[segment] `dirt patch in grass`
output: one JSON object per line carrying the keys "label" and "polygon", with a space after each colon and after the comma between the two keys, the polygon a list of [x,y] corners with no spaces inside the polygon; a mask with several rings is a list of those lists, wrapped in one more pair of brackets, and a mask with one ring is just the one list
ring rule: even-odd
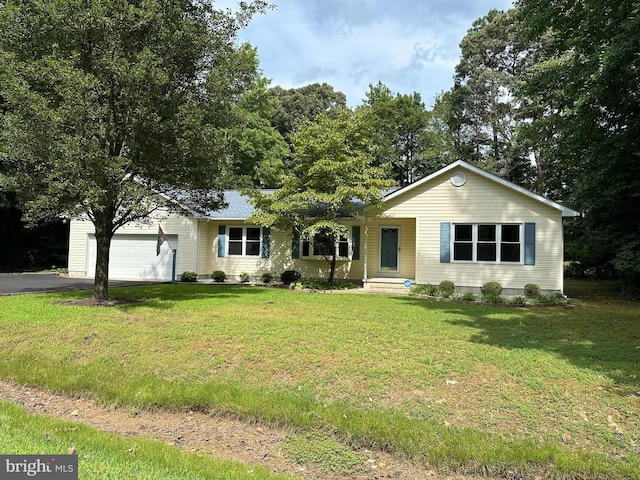
{"label": "dirt patch in grass", "polygon": [[132,304],[144,301],[144,299],[124,298],[111,298],[104,300],[98,300],[92,297],[87,297],[63,302],[59,302],[58,305],[66,306],[70,306],[105,307],[120,306],[125,305]]}
{"label": "dirt patch in grass", "polygon": [[219,458],[265,467],[276,473],[289,473],[301,478],[316,480],[341,480],[352,479],[367,480],[390,479],[426,479],[471,480],[477,477],[459,475],[453,476],[439,475],[435,470],[396,457],[386,452],[363,450],[353,451],[364,460],[358,472],[345,474],[328,470],[317,464],[300,464],[286,455],[286,441],[297,433],[286,429],[246,422],[240,420],[190,411],[173,412],[165,411],[138,411],[123,407],[101,405],[90,399],[81,397],[76,398],[54,394],[44,389],[24,386],[0,380],[0,399],[19,404],[29,412],[66,420],[81,422],[99,430],[132,437],[151,438],[174,445],[186,451],[212,455]]}

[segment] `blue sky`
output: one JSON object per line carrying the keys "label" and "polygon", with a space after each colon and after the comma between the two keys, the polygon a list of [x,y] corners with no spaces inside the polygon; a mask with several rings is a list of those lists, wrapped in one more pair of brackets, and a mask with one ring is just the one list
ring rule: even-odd
{"label": "blue sky", "polygon": [[[395,93],[409,94],[418,91],[427,106],[431,106],[436,95],[452,87],[455,66],[460,58],[459,44],[474,20],[485,15],[493,8],[504,10],[511,7],[512,0],[273,0],[277,8],[255,17],[247,28],[240,32],[240,39],[257,47],[262,71],[276,85],[286,88],[300,87],[312,83],[327,83],[346,94],[348,106],[354,107],[362,102],[369,85],[381,81]],[[235,7],[237,0],[216,0],[216,7]]]}

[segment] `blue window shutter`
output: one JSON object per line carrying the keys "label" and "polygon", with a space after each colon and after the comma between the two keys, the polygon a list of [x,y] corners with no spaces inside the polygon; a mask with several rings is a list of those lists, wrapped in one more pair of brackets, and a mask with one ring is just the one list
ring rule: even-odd
{"label": "blue window shutter", "polygon": [[535,241],[536,231],[535,227],[535,223],[532,222],[524,224],[524,265],[535,265],[536,248]]}
{"label": "blue window shutter", "polygon": [[300,236],[298,231],[294,228],[293,230],[292,239],[292,258],[297,260],[300,256]]}
{"label": "blue window shutter", "polygon": [[440,263],[450,263],[451,252],[450,251],[450,244],[451,224],[448,222],[441,222],[440,227]]}
{"label": "blue window shutter", "polygon": [[270,227],[262,227],[262,232],[261,255],[262,258],[269,258],[270,254]]}
{"label": "blue window shutter", "polygon": [[352,260],[360,260],[360,226],[352,226]]}
{"label": "blue window shutter", "polygon": [[226,227],[225,225],[221,225],[219,226],[218,235],[218,257],[225,257],[226,249]]}

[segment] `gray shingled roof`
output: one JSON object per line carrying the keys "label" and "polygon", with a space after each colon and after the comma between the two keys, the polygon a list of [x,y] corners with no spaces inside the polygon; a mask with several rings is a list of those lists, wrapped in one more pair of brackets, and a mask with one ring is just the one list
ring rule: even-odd
{"label": "gray shingled roof", "polygon": [[[213,219],[236,220],[246,219],[250,217],[254,210],[254,207],[248,202],[248,197],[243,195],[237,190],[225,190],[224,195],[224,200],[228,207],[215,211],[209,211],[202,213],[205,217]],[[270,193],[275,190],[262,190],[263,193]]]}
{"label": "gray shingled roof", "polygon": [[[227,205],[227,207],[216,211],[208,211],[202,212],[202,216],[212,219],[223,220],[243,220],[249,218],[255,209],[249,202],[247,196],[243,195],[237,190],[226,190],[224,193],[224,201]],[[354,200],[354,205],[356,209],[363,207],[364,203],[358,200]],[[271,189],[262,189],[262,193],[271,193],[276,190]]]}

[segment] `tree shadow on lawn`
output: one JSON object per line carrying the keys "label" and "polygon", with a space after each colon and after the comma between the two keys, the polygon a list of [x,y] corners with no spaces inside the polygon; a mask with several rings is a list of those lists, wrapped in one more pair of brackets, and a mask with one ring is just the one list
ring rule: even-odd
{"label": "tree shadow on lawn", "polygon": [[578,367],[591,370],[611,380],[616,386],[614,393],[625,396],[638,393],[640,373],[640,326],[639,315],[632,312],[618,312],[614,309],[609,310],[604,306],[598,309],[588,305],[522,308],[451,303],[405,296],[401,301],[431,310],[441,310],[453,318],[445,321],[453,326],[476,330],[469,338],[471,342],[502,347],[510,350],[523,349],[532,349],[554,354],[565,359]]}
{"label": "tree shadow on lawn", "polygon": [[110,288],[110,300],[99,304],[91,302],[91,291],[81,292],[77,291],[60,293],[61,297],[66,298],[58,303],[62,305],[72,305],[99,308],[117,308],[124,311],[130,311],[141,307],[163,309],[171,309],[176,303],[195,300],[240,298],[249,295],[260,293],[260,288],[248,285],[236,284],[231,285],[219,284],[156,284],[127,287],[118,287]]}

